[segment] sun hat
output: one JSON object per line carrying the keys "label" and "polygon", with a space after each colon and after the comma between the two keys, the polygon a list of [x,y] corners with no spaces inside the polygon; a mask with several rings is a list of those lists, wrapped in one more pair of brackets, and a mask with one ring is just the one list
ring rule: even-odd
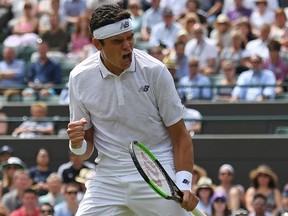
{"label": "sun hat", "polygon": [[25,163],[23,163],[23,162],[20,158],[16,157],[11,157],[6,161],[8,162],[6,162],[2,165],[2,169],[6,169],[7,168],[11,165],[15,166],[20,169],[25,169],[26,167]]}
{"label": "sun hat", "polygon": [[200,178],[203,176],[207,176],[207,171],[203,168],[195,164],[194,164],[193,168],[193,172],[199,173],[198,174]]}
{"label": "sun hat", "polygon": [[259,165],[257,168],[250,171],[249,176],[250,180],[254,181],[260,174],[264,174],[269,175],[274,182],[276,184],[277,184],[278,178],[277,176],[269,166],[265,165]]}
{"label": "sun hat", "polygon": [[206,188],[210,189],[213,194],[215,186],[214,183],[213,185],[212,179],[206,176],[201,176],[196,185],[196,194],[198,194],[199,190],[199,189]]}
{"label": "sun hat", "polygon": [[79,173],[80,174],[75,177],[75,181],[79,182],[77,183],[85,184],[86,181],[91,178],[92,172],[92,170],[88,168],[82,168]]}

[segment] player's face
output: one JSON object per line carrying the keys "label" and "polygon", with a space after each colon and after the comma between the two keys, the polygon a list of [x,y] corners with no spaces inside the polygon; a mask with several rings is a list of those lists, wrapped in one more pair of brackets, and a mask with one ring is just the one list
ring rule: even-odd
{"label": "player's face", "polygon": [[100,47],[102,61],[108,70],[117,75],[118,75],[126,69],[129,68],[132,61],[132,54],[134,43],[134,33],[133,31],[129,31],[112,37],[104,40],[104,45]]}

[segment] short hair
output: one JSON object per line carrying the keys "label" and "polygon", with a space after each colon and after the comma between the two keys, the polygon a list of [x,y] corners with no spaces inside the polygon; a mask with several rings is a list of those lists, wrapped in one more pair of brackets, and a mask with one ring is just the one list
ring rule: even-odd
{"label": "short hair", "polygon": [[265,195],[258,193],[256,193],[253,198],[253,202],[254,201],[259,198],[264,200],[266,204],[267,200],[267,197]]}
{"label": "short hair", "polygon": [[271,40],[268,44],[268,49],[271,51],[280,51],[281,49],[281,43],[279,41],[275,40]]}
{"label": "short hair", "polygon": [[92,34],[94,30],[104,26],[118,22],[124,19],[127,19],[131,17],[131,15],[130,13],[126,11],[118,5],[116,4],[104,4],[95,9],[91,16],[90,26],[90,30]]}

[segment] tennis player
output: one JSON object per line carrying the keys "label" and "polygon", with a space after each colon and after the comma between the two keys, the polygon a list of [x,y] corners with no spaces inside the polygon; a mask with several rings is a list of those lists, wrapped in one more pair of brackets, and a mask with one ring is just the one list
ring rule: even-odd
{"label": "tennis player", "polygon": [[[70,122],[67,130],[70,140],[70,150],[84,159],[88,159],[92,154],[95,146],[98,151],[98,163],[96,171],[96,176],[86,182],[87,190],[76,215],[81,216],[99,215],[104,216],[124,216],[137,215],[146,216],[175,215],[180,216],[189,215],[188,211],[193,210],[198,202],[198,198],[191,192],[192,172],[194,160],[192,141],[184,125],[183,118],[185,110],[175,89],[173,79],[164,64],[142,51],[133,48],[134,44],[134,35],[131,23],[130,14],[116,5],[106,4],[97,8],[92,14],[90,28],[93,35],[93,43],[99,51],[76,66],[70,74],[69,82],[70,112]],[[137,140],[145,144],[155,155],[185,195],[180,206],[177,202],[164,199],[154,192],[146,183],[138,172],[133,163],[128,150],[129,142]]]}

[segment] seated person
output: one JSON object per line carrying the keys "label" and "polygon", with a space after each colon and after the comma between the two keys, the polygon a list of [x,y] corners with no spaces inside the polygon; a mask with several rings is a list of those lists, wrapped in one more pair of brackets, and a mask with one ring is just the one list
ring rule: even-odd
{"label": "seated person", "polygon": [[45,41],[39,40],[38,48],[39,56],[39,61],[32,63],[32,64],[28,72],[28,88],[24,89],[22,92],[23,97],[31,97],[35,96],[37,100],[38,99],[45,99],[51,96],[56,95],[56,91],[53,87],[54,85],[61,84],[61,69],[59,64],[51,60],[47,55],[49,48],[48,44]]}
{"label": "seated person", "polygon": [[24,78],[25,72],[24,67],[25,69],[24,63],[22,60],[16,59],[16,54],[14,48],[8,47],[4,47],[3,52],[2,50],[3,59],[0,63],[0,84],[1,88],[6,87],[8,88],[6,89],[2,89],[0,93],[7,97],[8,100],[11,100],[14,95],[21,94],[21,93],[20,89],[14,89],[10,87],[20,87],[24,85]]}
{"label": "seated person", "polygon": [[53,122],[45,120],[45,118],[47,118],[48,111],[48,107],[46,103],[44,102],[36,102],[31,105],[30,112],[31,116],[32,117],[22,123],[13,131],[12,136],[16,136],[20,138],[26,138],[37,137],[45,135],[50,135],[54,134],[54,126]]}
{"label": "seated person", "polygon": [[199,60],[196,58],[190,58],[188,61],[189,71],[189,75],[185,76],[179,80],[178,87],[177,87],[180,98],[185,101],[192,100],[210,100],[212,97],[212,89],[211,82],[208,76],[204,75],[205,74],[200,73],[199,64]]}
{"label": "seated person", "polygon": [[275,99],[275,89],[276,81],[275,75],[272,71],[263,68],[262,59],[259,55],[254,55],[250,57],[250,62],[252,65],[252,69],[242,72],[239,76],[237,80],[237,84],[234,88],[232,92],[231,103],[239,100],[248,101],[262,101],[266,99]]}

